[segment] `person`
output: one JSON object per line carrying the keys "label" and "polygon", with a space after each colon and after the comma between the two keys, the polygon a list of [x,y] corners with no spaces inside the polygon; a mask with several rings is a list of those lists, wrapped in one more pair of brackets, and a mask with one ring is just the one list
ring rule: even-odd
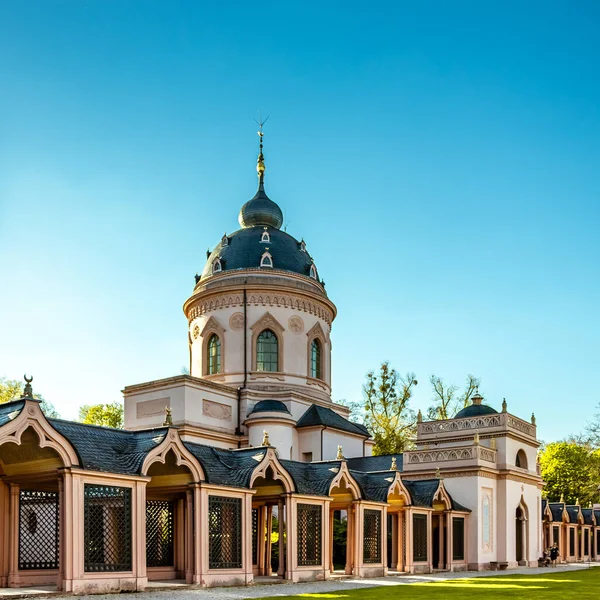
{"label": "person", "polygon": [[557,544],[556,543],[551,547],[550,552],[550,557],[552,565],[552,566],[556,567],[556,563],[559,556],[559,552]]}

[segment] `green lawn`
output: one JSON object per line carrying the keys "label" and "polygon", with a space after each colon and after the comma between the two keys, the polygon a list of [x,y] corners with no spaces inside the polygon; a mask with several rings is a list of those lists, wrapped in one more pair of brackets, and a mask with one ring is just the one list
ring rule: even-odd
{"label": "green lawn", "polygon": [[600,600],[600,568],[595,568],[564,572],[553,572],[548,569],[537,575],[508,575],[449,580],[432,583],[422,583],[361,589],[343,590],[328,593],[302,594],[297,596],[277,597],[272,600],[285,600],[285,598],[299,598],[365,600],[425,600],[466,599],[489,600],[510,598],[515,599],[538,600]]}

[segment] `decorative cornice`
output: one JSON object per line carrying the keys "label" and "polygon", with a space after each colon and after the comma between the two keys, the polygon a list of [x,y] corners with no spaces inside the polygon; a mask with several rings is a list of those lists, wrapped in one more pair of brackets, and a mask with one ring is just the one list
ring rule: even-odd
{"label": "decorative cornice", "polygon": [[198,389],[213,389],[233,398],[237,397],[235,388],[222,384],[216,383],[207,379],[195,377],[188,375],[179,375],[173,377],[127,386],[121,391],[124,395],[131,395],[142,392],[146,392],[150,389],[162,389],[172,387],[177,387],[183,384]]}

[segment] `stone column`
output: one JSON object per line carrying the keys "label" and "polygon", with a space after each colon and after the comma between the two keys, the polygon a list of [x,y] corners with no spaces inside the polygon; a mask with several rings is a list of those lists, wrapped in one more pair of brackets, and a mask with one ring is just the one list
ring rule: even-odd
{"label": "stone column", "polygon": [[186,490],[185,511],[185,576],[186,583],[190,584],[193,583],[194,561],[193,527],[193,490]]}
{"label": "stone column", "polygon": [[406,522],[405,529],[406,533],[405,538],[405,566],[404,571],[410,573],[414,571],[413,542],[413,521],[411,509],[406,509],[404,517]]}
{"label": "stone column", "polygon": [[445,569],[446,565],[444,559],[445,550],[444,547],[444,515],[443,513],[438,516],[439,529],[438,531],[439,537],[439,555],[437,569]]}
{"label": "stone column", "polygon": [[272,572],[271,561],[271,545],[272,525],[273,505],[269,505],[267,508],[267,521],[266,544],[266,553],[264,567],[266,576],[271,576]]}
{"label": "stone column", "polygon": [[353,559],[354,538],[355,538],[354,505],[350,504],[347,510],[347,528],[346,551],[346,556],[345,575],[352,575]]}
{"label": "stone column", "polygon": [[404,537],[403,533],[404,525],[404,510],[400,510],[397,514],[396,526],[397,555],[396,570],[401,573],[404,569]]}
{"label": "stone column", "polygon": [[330,565],[330,571],[332,574],[334,570],[333,557],[333,546],[334,524],[334,510],[330,508],[329,513],[329,539],[328,546],[330,549],[329,555]]}
{"label": "stone column", "polygon": [[199,484],[193,484],[193,497],[194,509],[192,513],[193,517],[193,584],[200,584],[202,581],[203,567],[203,558],[204,544],[208,534],[206,531],[202,534],[202,517],[205,507],[202,497],[202,491]]}
{"label": "stone column", "polygon": [[[445,516],[446,518],[446,562],[448,570],[451,571],[453,570],[453,539],[452,518],[452,514],[448,511]],[[464,540],[464,534],[463,537]]]}
{"label": "stone column", "polygon": [[10,516],[9,535],[9,566],[8,587],[18,587],[19,581],[18,565],[19,553],[19,497],[20,489],[18,485],[14,484],[10,484],[10,499],[9,512]]}
{"label": "stone column", "polygon": [[[391,557],[389,557],[389,562],[392,566],[392,570],[396,570],[396,566],[398,562],[398,529],[397,525],[398,519],[398,514],[390,514],[392,540],[391,545],[392,550]],[[387,567],[387,563],[385,566]]]}
{"label": "stone column", "polygon": [[284,501],[280,498],[278,502],[279,542],[278,541],[279,556],[279,560],[277,576],[283,578],[285,574],[285,555],[284,532]]}

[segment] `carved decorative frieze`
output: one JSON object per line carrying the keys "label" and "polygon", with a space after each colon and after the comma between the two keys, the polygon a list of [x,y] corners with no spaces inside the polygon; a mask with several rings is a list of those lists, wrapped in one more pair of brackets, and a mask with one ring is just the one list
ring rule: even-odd
{"label": "carved decorative frieze", "polygon": [[[283,295],[279,294],[267,294],[251,293],[247,299],[247,305],[253,305],[274,306],[294,309],[298,311],[305,312],[315,315],[322,319],[330,325],[333,319],[333,313],[329,310],[325,309],[323,305],[308,299],[295,296],[288,294]],[[190,322],[194,319],[207,313],[220,309],[235,306],[243,306],[243,297],[239,294],[224,294],[196,304],[190,309],[187,316]]]}
{"label": "carved decorative frieze", "polygon": [[480,446],[469,446],[467,447],[455,447],[437,450],[411,451],[405,453],[405,459],[408,459],[408,464],[436,463],[441,462],[470,460],[480,458],[485,461],[496,463],[496,451]]}
{"label": "carved decorative frieze", "polygon": [[219,420],[231,420],[232,414],[232,410],[231,406],[213,401],[205,399],[203,399],[203,415]]}
{"label": "carved decorative frieze", "polygon": [[454,419],[442,421],[433,421],[418,423],[418,431],[419,435],[460,432],[489,428],[495,428],[502,427],[506,429],[512,429],[531,437],[536,438],[536,430],[535,426],[509,414],[503,413],[460,419]]}

